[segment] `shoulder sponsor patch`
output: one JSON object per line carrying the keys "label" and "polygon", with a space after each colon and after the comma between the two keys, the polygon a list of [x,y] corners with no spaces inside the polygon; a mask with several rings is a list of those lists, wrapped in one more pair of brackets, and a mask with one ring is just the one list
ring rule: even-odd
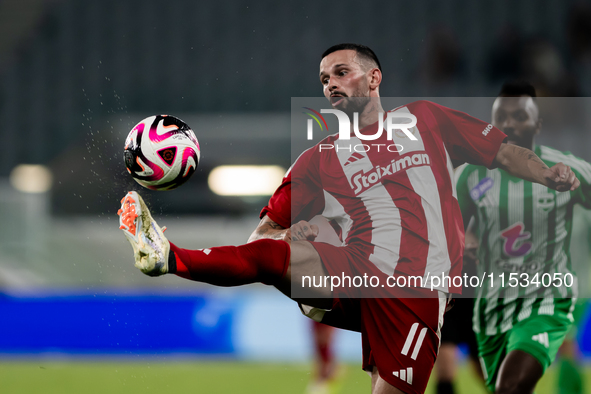
{"label": "shoulder sponsor patch", "polygon": [[493,127],[492,124],[488,124],[487,126],[482,132],[483,135],[486,136],[489,134],[490,130],[492,130]]}
{"label": "shoulder sponsor patch", "polygon": [[475,201],[478,201],[484,194],[487,191],[492,188],[494,183],[493,179],[489,177],[485,177],[473,188],[470,190],[470,194],[471,198]]}

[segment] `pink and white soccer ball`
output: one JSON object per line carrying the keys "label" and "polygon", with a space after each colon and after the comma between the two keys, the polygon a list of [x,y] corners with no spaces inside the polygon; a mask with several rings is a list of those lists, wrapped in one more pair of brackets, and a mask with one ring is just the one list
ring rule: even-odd
{"label": "pink and white soccer ball", "polygon": [[139,184],[151,190],[171,190],[185,183],[197,169],[200,158],[200,150],[198,141],[194,133],[186,123],[175,117],[167,115],[155,115],[147,118],[138,123],[130,132],[125,142],[124,155],[125,164],[128,171]]}

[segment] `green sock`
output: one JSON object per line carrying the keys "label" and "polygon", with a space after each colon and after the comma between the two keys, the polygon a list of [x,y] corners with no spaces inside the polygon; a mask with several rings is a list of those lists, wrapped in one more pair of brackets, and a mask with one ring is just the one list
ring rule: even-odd
{"label": "green sock", "polygon": [[567,359],[562,359],[559,366],[558,385],[558,390],[559,394],[583,394],[583,382],[581,373],[577,364],[573,360]]}

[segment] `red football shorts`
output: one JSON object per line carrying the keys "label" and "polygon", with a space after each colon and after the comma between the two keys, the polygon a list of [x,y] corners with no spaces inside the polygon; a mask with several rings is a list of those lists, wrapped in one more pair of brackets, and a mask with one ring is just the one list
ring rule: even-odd
{"label": "red football shorts", "polygon": [[[438,352],[440,341],[440,332],[447,303],[447,299],[443,293],[422,288],[383,289],[379,288],[375,289],[376,298],[352,298],[359,293],[357,289],[340,288],[334,292],[335,299],[332,310],[326,313],[323,321],[335,321],[360,320],[359,328],[362,335],[363,359],[363,370],[370,371],[376,366],[380,377],[393,386],[407,393],[421,393],[425,391]],[[348,247],[337,247],[322,243],[312,242],[330,276],[353,275],[361,275],[365,272],[373,273],[373,263],[359,256],[358,252]],[[399,295],[395,299],[392,294]]]}

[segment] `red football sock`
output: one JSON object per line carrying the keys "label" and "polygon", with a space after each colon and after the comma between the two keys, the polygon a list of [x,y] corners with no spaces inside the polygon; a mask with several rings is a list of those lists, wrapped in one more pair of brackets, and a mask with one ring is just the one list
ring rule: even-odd
{"label": "red football sock", "polygon": [[318,361],[318,378],[321,380],[331,379],[334,372],[334,359],[332,349],[332,335],[335,328],[313,321],[314,341],[315,349]]}
{"label": "red football sock", "polygon": [[236,286],[258,282],[266,284],[274,284],[284,276],[289,265],[290,257],[290,247],[287,242],[278,240],[262,239],[243,245],[214,247],[198,250],[181,249],[171,243],[171,252],[169,257],[169,266],[175,266],[174,262],[170,263],[170,257],[176,258],[176,271],[173,267],[172,272],[184,278],[220,286]]}

